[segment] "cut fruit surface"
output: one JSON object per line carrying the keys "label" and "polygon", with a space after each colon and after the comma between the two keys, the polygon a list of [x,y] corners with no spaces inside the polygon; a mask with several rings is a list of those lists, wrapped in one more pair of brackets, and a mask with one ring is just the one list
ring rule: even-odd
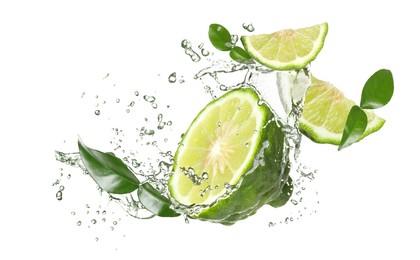
{"label": "cut fruit surface", "polygon": [[280,126],[270,109],[264,104],[260,103],[259,96],[252,88],[241,88],[229,92],[208,104],[196,117],[183,137],[174,158],[174,166],[168,185],[171,196],[181,204],[188,206],[197,205],[203,205],[203,210],[197,215],[192,217],[228,225],[255,213],[258,208],[273,201],[273,205],[280,206],[279,201],[286,202],[290,194],[282,194],[282,188],[288,179],[288,170],[284,162],[283,153],[284,136]]}
{"label": "cut fruit surface", "polygon": [[186,205],[199,204],[209,204],[213,202],[222,194],[226,192],[225,186],[236,184],[252,161],[261,137],[257,131],[263,127],[267,113],[262,109],[254,109],[258,100],[256,95],[250,95],[249,91],[242,90],[233,95],[226,96],[208,105],[193,122],[185,136],[175,158],[177,166],[171,184],[177,183],[178,189],[172,190],[175,198],[181,203]]}
{"label": "cut fruit surface", "polygon": [[[346,98],[342,92],[331,84],[327,82],[319,80],[312,76],[312,83],[306,94],[302,115],[300,119],[300,130],[311,139],[319,143],[326,143],[339,145],[341,140],[346,120],[351,108],[355,103],[355,102]],[[364,109],[368,117],[368,124],[366,129],[360,140],[370,134],[379,130],[385,122],[384,119],[376,115],[370,110]]]}
{"label": "cut fruit surface", "polygon": [[328,23],[324,23],[308,27],[295,30],[283,30],[270,34],[264,34],[249,36],[242,36],[241,39],[246,50],[251,56],[254,59],[263,65],[274,70],[292,70],[305,68],[309,62],[313,61],[321,50],[323,46],[328,30]]}

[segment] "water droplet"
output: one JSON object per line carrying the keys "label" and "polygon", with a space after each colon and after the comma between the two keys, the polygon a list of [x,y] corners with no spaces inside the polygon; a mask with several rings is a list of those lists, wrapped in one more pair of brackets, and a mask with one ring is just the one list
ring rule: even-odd
{"label": "water droplet", "polygon": [[120,103],[120,99],[118,97],[116,100],[116,103]]}
{"label": "water droplet", "polygon": [[294,199],[292,199],[291,202],[293,205],[297,205],[298,203],[299,202]]}
{"label": "water droplet", "polygon": [[190,57],[193,62],[197,62],[201,60],[200,56],[193,50],[191,46],[191,42],[185,39],[181,42],[181,47],[184,48],[186,54]]}
{"label": "water droplet", "polygon": [[226,85],[222,84],[220,84],[219,89],[222,91],[227,91],[228,89],[228,87]]}
{"label": "water droplet", "polygon": [[234,35],[236,34],[232,35],[231,36],[231,42],[234,47],[238,41],[239,37],[238,39],[238,35]]}
{"label": "water droplet", "polygon": [[173,72],[173,73],[169,75],[168,80],[170,83],[175,83],[177,79],[176,74],[176,72]]}
{"label": "water droplet", "polygon": [[133,107],[135,105],[135,101],[131,101],[133,102],[130,102],[129,107]]}
{"label": "water droplet", "polygon": [[191,46],[191,45],[190,41],[189,41],[185,39],[183,41],[182,39],[181,46],[181,47],[185,49],[186,48],[190,48]]}
{"label": "water droplet", "polygon": [[134,168],[137,168],[141,166],[141,162],[138,162],[137,159],[132,159],[131,163]]}
{"label": "water droplet", "polygon": [[80,221],[79,220],[76,224],[78,225],[76,226],[81,226],[82,222]]}
{"label": "water droplet", "polygon": [[102,222],[106,222],[106,218],[102,218]]}
{"label": "water droplet", "polygon": [[217,123],[218,128],[219,127],[221,126],[221,122],[219,120]]}
{"label": "water droplet", "polygon": [[[179,80],[180,85],[181,84],[185,83],[185,80],[183,76],[182,75],[180,79]],[[169,104],[168,107],[169,109]]]}
{"label": "water droplet", "polygon": [[130,109],[126,109],[126,113],[130,113]]}
{"label": "water droplet", "polygon": [[72,211],[71,214],[72,215],[74,216],[76,213],[77,212]]}
{"label": "water droplet", "polygon": [[156,103],[152,103],[152,107],[155,109],[158,107]]}
{"label": "water droplet", "polygon": [[208,50],[207,52],[207,50],[203,48],[202,50],[201,48],[201,54],[206,57],[207,56],[210,54]]}
{"label": "water droplet", "polygon": [[110,229],[112,231],[114,231],[114,227],[111,226]]}
{"label": "water droplet", "polygon": [[95,241],[98,242],[99,240],[98,236],[97,238],[96,236]]}
{"label": "water droplet", "polygon": [[61,185],[59,188],[59,191],[63,191],[65,187]]}
{"label": "water droplet", "polygon": [[150,103],[155,101],[156,100],[154,96],[152,96],[144,95],[143,97],[145,101],[149,102]]}
{"label": "water droplet", "polygon": [[139,92],[137,91],[135,91],[134,94],[135,96],[139,96]]}
{"label": "water droplet", "polygon": [[119,223],[117,221],[113,221],[113,225],[117,225]]}
{"label": "water droplet", "polygon": [[271,222],[269,222],[268,227],[274,227],[275,225],[275,223]]}
{"label": "water droplet", "polygon": [[201,177],[203,180],[207,180],[209,176],[210,175],[206,172],[203,172]]}
{"label": "water droplet", "polygon": [[252,24],[253,23],[247,24],[243,23],[242,26],[243,28],[249,32],[253,32],[255,29]]}
{"label": "water droplet", "polygon": [[100,114],[100,110],[95,110],[95,115],[99,116]]}
{"label": "water droplet", "polygon": [[245,146],[247,149],[249,147],[249,143],[246,143]]}
{"label": "water droplet", "polygon": [[97,223],[96,219],[92,219],[91,222],[92,224],[96,224]]}
{"label": "water droplet", "polygon": [[56,199],[60,201],[62,200],[62,192],[60,191],[59,190],[56,194]]}
{"label": "water droplet", "polygon": [[67,177],[67,179],[70,179],[71,178],[71,174],[68,174]]}

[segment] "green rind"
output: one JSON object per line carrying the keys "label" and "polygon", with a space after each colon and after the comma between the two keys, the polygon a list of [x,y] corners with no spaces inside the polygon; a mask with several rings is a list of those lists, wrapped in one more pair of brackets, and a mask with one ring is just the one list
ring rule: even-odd
{"label": "green rind", "polygon": [[253,52],[253,48],[250,48],[249,36],[242,36],[241,39],[245,49],[250,55],[251,57],[259,63],[271,69],[276,70],[297,70],[305,68],[309,63],[316,59],[317,56],[322,49],[324,45],[325,39],[328,32],[328,24],[324,22],[321,26],[321,40],[318,44],[316,48],[314,48],[310,56],[300,62],[279,62],[278,61],[279,65],[275,65],[271,60],[263,59],[262,56],[258,55],[258,51]]}
{"label": "green rind", "polygon": [[[271,121],[262,131],[262,139],[257,150],[260,151],[263,149],[263,156],[265,164],[257,166],[253,172],[248,172],[244,175],[239,188],[228,197],[220,200],[213,206],[203,211],[197,216],[191,216],[198,219],[227,225],[231,225],[238,221],[246,218],[256,213],[258,209],[264,205],[276,200],[281,196],[283,186],[290,170],[285,163],[282,163],[283,155],[284,134],[275,121]],[[267,107],[262,107],[267,111],[268,117],[267,123],[273,118],[273,115]],[[270,140],[269,146],[264,149],[263,143],[264,140]],[[251,170],[253,165],[249,165],[247,171]],[[253,163],[257,163],[259,158],[255,158]]]}
{"label": "green rind", "polygon": [[[324,144],[328,144],[339,145],[341,141],[341,135],[323,135],[316,131],[312,124],[301,118],[299,121],[299,128],[302,134],[303,134],[313,141],[317,143]],[[358,141],[362,140],[367,136],[381,129],[385,122],[385,119],[377,116],[375,121],[370,122],[367,127],[365,131],[359,139]]]}
{"label": "green rind", "polygon": [[[229,196],[225,198],[220,198],[209,207],[204,209],[196,215],[189,216],[192,218],[227,225],[231,225],[256,213],[263,205],[271,203],[273,207],[278,207],[284,205],[290,196],[290,193],[284,194],[282,192],[283,185],[287,187],[286,191],[290,191],[290,187],[286,185],[289,171],[288,164],[283,162],[284,136],[282,129],[274,119],[274,115],[264,103],[257,108],[262,109],[266,115],[263,129],[260,130],[260,140],[258,146],[255,150],[254,160],[250,160],[247,165],[241,179],[238,184],[240,186]],[[253,89],[243,88],[229,92],[237,91],[248,92],[256,96],[256,103],[259,98]],[[269,141],[268,146],[264,147],[264,141]],[[173,187],[169,184],[169,190],[171,194]],[[178,158],[176,153],[174,158],[175,164]],[[264,161],[264,166],[259,164],[261,159]],[[262,158],[255,158],[259,154]],[[200,117],[201,111],[196,119]],[[216,100],[211,102],[218,102]]]}

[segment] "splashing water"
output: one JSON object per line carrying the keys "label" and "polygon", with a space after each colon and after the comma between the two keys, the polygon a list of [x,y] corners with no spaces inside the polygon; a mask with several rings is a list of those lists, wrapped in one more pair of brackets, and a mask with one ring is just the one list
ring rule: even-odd
{"label": "splashing water", "polygon": [[[311,181],[315,179],[316,170],[312,171],[298,163],[301,139],[298,122],[302,109],[305,93],[310,84],[310,78],[306,69],[298,71],[273,71],[255,64],[247,65],[221,60],[214,60],[210,66],[199,70],[192,78],[203,85],[206,92],[214,99],[229,90],[245,86],[253,87],[260,94],[261,102],[269,106],[282,124],[285,136],[284,157],[279,159],[283,160],[285,167],[291,168],[290,174],[298,174],[294,178],[294,193],[290,200],[291,205],[301,205],[303,199],[302,194],[306,187],[303,183],[307,180]],[[173,150],[162,147],[162,143],[173,143],[168,141],[171,137],[168,132],[162,132],[172,125],[172,121],[167,119],[165,115],[158,108],[156,95],[141,94],[137,90],[134,95],[147,103],[158,113],[155,117],[145,117],[144,124],[136,129],[137,136],[134,142],[140,144],[139,150],[133,151],[125,151],[124,143],[133,143],[133,140],[123,140],[122,129],[112,128],[114,136],[110,143],[114,146],[114,151],[122,151],[117,156],[129,165],[141,182],[148,182],[161,193],[165,196],[169,197],[167,184],[173,164]],[[121,195],[111,195],[100,190],[101,196],[105,196],[111,202],[118,204],[130,216],[141,219],[146,219],[154,216],[138,202],[136,193]],[[73,167],[88,175],[78,153],[66,153],[56,150],[55,155],[57,161]],[[206,172],[198,173],[192,168],[186,168],[183,173],[197,186],[209,176]],[[176,204],[175,209],[184,213],[185,223],[189,222],[187,215],[193,215],[212,205],[186,207]],[[194,63],[201,59],[198,53],[193,50],[191,42],[183,39],[181,46]],[[225,184],[226,193],[221,198],[227,197],[239,187],[241,182],[236,185]],[[278,223],[289,223],[298,218],[289,216],[280,221],[272,221],[267,225],[272,228]],[[256,157],[253,168],[264,163],[263,148]],[[63,201],[64,186],[60,186],[55,195],[58,201]],[[175,83],[178,75],[174,72],[168,76],[169,83]],[[208,52],[201,43],[198,47],[201,52],[202,56],[209,56]],[[243,24],[243,28],[251,32],[254,30],[252,24]],[[134,109],[137,105],[135,101],[131,101],[127,107]],[[232,43],[236,44],[238,36],[232,35]],[[99,109],[94,111],[96,116],[102,115]],[[203,195],[211,189],[209,187],[202,190]],[[120,104],[120,98],[114,98],[116,104]],[[91,220],[91,224],[98,223],[97,218]],[[150,155],[140,159],[145,153]],[[156,124],[151,125],[152,118]],[[78,226],[82,225],[79,220]],[[82,97],[86,95],[84,91]]]}
{"label": "splashing water", "polygon": [[252,24],[252,23],[249,24],[243,23],[242,26],[245,30],[249,32],[253,32],[255,29],[253,25]]}
{"label": "splashing water", "polygon": [[192,49],[192,45],[190,41],[185,39],[181,42],[181,46],[184,50],[186,55],[187,54],[190,57],[193,62],[199,62],[201,59],[197,52],[196,52]]}

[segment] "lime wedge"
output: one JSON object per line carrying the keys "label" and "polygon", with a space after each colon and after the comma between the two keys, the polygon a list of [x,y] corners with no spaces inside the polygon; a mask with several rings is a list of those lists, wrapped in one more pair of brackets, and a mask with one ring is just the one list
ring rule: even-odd
{"label": "lime wedge", "polygon": [[278,205],[278,201],[286,202],[290,194],[286,195],[282,193],[282,188],[288,180],[288,169],[283,161],[283,146],[284,136],[279,123],[274,120],[274,115],[265,104],[260,104],[260,98],[252,88],[241,88],[229,92],[208,104],[196,117],[183,137],[175,155],[173,171],[170,177],[168,185],[171,196],[181,204],[188,206],[201,205],[203,209],[196,215],[191,217],[220,223],[228,225],[255,213],[263,205],[272,202],[272,205]]}
{"label": "lime wedge", "polygon": [[282,30],[271,34],[264,34],[249,36],[242,36],[241,39],[246,50],[251,56],[254,59],[263,65],[274,70],[290,70],[301,69],[307,66],[308,63],[314,60],[323,47],[328,30],[328,23],[324,23],[308,27],[295,30],[290,29],[286,30]]}
{"label": "lime wedge", "polygon": [[[308,89],[306,95],[302,115],[300,119],[300,130],[312,140],[319,143],[326,143],[338,145],[340,143],[346,120],[351,108],[356,103],[351,100],[347,99],[342,92],[331,84],[327,82],[319,80],[312,76],[312,81],[311,85]],[[370,134],[379,130],[385,122],[384,119],[376,115],[370,110],[364,109],[368,117],[368,124],[364,134],[362,135],[360,140]]]}

